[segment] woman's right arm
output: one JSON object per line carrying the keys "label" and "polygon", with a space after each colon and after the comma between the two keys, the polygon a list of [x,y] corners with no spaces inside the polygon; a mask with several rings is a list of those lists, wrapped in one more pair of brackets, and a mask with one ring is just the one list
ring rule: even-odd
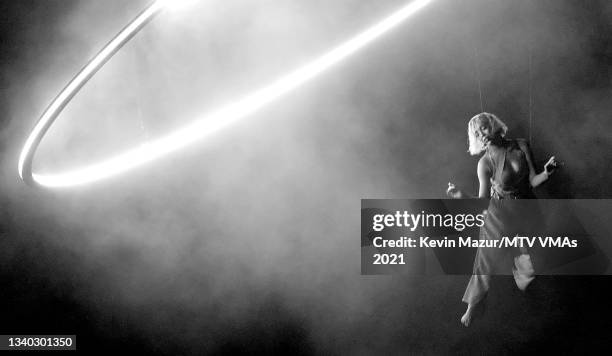
{"label": "woman's right arm", "polygon": [[[479,191],[478,198],[489,198],[490,192],[490,179],[492,174],[490,170],[489,166],[485,160],[485,155],[478,162],[477,172],[479,181]],[[447,194],[448,196],[455,199],[472,198],[477,198],[458,189],[453,183],[448,182]]]}
{"label": "woman's right arm", "polygon": [[486,156],[482,156],[478,163],[477,169],[477,173],[479,181],[479,191],[478,198],[490,198],[490,192],[491,184],[490,180],[492,175],[492,173],[489,166],[486,162]]}

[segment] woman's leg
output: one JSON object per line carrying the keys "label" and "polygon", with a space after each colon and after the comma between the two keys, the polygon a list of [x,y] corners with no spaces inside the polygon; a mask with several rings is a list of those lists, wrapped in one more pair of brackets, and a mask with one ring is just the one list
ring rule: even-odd
{"label": "woman's leg", "polygon": [[466,326],[469,326],[472,318],[475,307],[486,295],[489,289],[490,281],[490,275],[479,274],[477,275],[472,275],[468,284],[465,291],[462,301],[468,304],[467,310],[461,318],[461,323]]}
{"label": "woman's leg", "polygon": [[[475,307],[486,295],[489,289],[492,270],[495,264],[495,261],[499,260],[499,253],[498,249],[488,248],[478,248],[474,260],[473,273],[466,288],[462,301],[468,304],[467,310],[461,318],[461,323],[468,327],[472,319]],[[482,227],[479,232],[479,240],[487,239],[487,231],[485,227]]]}
{"label": "woman's leg", "polygon": [[529,255],[530,254],[524,254],[514,257],[514,267],[512,270],[517,287],[521,290],[524,291],[532,280],[534,279],[535,271]]}

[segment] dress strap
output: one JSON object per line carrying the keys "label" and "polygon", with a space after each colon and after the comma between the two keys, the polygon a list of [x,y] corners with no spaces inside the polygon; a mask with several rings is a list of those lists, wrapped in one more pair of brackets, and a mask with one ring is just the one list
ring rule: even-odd
{"label": "dress strap", "polygon": [[503,171],[505,164],[508,147],[504,147],[500,155],[498,155],[497,160],[494,160],[490,150],[487,148],[487,153],[493,169],[493,172],[491,180],[491,192],[490,190],[491,197],[498,199],[502,199],[505,194],[501,184],[502,179],[501,179]]}
{"label": "dress strap", "polygon": [[497,184],[501,184],[501,179],[505,164],[507,152],[508,147],[504,147],[500,158],[496,163],[495,180]]}

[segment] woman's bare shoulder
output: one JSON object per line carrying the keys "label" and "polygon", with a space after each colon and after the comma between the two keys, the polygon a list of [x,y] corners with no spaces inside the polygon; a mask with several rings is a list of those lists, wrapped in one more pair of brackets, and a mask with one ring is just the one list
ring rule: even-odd
{"label": "woman's bare shoulder", "polygon": [[527,139],[523,138],[516,138],[514,140],[521,149],[528,148],[529,146],[529,142]]}
{"label": "woman's bare shoulder", "polygon": [[477,169],[478,167],[478,171],[487,172],[491,172],[492,170],[492,163],[490,158],[488,154],[483,154],[480,159],[479,158]]}

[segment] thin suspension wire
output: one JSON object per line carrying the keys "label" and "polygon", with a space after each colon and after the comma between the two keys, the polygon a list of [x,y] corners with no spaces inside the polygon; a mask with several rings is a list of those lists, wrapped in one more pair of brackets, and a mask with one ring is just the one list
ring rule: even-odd
{"label": "thin suspension wire", "polygon": [[143,91],[143,87],[141,84],[141,70],[139,70],[142,65],[139,54],[140,54],[138,50],[133,50],[131,55],[133,70],[137,77],[137,81],[134,83],[137,87],[135,98],[137,108],[136,109],[136,115],[138,119],[138,124],[141,136],[141,140],[146,143],[149,139],[149,136],[142,109],[143,105],[142,95]]}
{"label": "thin suspension wire", "polygon": [[[533,99],[532,76],[532,63],[533,41],[533,36],[530,36],[528,43],[528,85],[529,101],[528,105],[529,113],[529,118],[528,135],[529,143],[533,148],[533,139],[532,135],[533,127]],[[528,19],[529,25],[528,27],[531,31],[533,28],[533,1],[528,1]]]}
{"label": "thin suspension wire", "polygon": [[529,53],[528,58],[529,56],[528,79],[529,104],[529,125],[528,129],[529,143],[533,147],[532,135],[533,119],[533,106],[532,83],[532,48],[530,42],[529,47]]}
{"label": "thin suspension wire", "polygon": [[481,112],[484,112],[484,107],[482,91],[481,84],[481,78],[480,71],[478,54],[476,45],[474,44],[473,48],[474,50],[474,59],[476,72],[476,76],[479,94]]}

